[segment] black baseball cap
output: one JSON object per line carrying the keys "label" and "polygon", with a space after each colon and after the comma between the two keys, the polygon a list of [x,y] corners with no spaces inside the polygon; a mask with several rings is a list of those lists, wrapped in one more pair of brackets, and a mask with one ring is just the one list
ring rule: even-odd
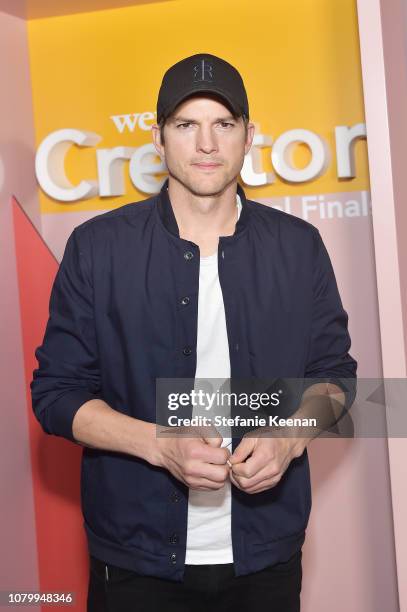
{"label": "black baseball cap", "polygon": [[249,111],[247,95],[242,78],[236,68],[226,61],[213,55],[205,53],[200,53],[183,59],[172,66],[165,72],[159,92],[157,103],[157,121],[168,117],[182,101],[193,94],[204,93],[211,93],[223,99],[236,116],[244,115],[249,119]]}

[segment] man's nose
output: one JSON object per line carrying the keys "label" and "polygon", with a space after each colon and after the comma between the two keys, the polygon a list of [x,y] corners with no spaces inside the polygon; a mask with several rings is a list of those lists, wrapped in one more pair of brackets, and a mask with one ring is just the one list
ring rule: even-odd
{"label": "man's nose", "polygon": [[197,140],[196,145],[197,151],[202,151],[206,153],[211,153],[218,150],[217,138],[213,131],[210,127],[201,126],[197,133]]}

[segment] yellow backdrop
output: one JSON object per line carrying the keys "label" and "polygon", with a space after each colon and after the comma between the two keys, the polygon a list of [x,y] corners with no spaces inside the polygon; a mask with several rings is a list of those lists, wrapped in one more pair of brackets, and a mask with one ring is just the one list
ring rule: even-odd
{"label": "yellow backdrop", "polygon": [[[331,163],[323,176],[309,183],[291,184],[276,177],[275,184],[254,188],[246,188],[247,195],[253,199],[278,196],[368,190],[368,167],[365,141],[356,143],[356,179],[338,181],[336,167],[334,129],[336,125],[352,125],[364,121],[355,0],[257,0],[252,2],[241,0],[206,0],[203,4],[193,0],[175,0],[126,8],[29,21],[29,38],[37,147],[50,132],[64,128],[76,128],[97,133],[102,137],[96,148],[123,146],[136,147],[151,141],[151,132],[137,128],[119,133],[110,116],[155,111],[157,91],[164,71],[181,58],[197,52],[209,52],[227,59],[241,71],[248,93],[252,120],[259,124],[261,133],[277,138],[281,133],[294,128],[304,128],[315,132],[327,140],[331,150]],[[108,209],[149,196],[135,189],[126,170],[125,175],[126,194],[118,197],[98,197],[74,203],[60,203],[40,192],[42,213]],[[97,177],[95,147],[83,148],[72,146],[66,157],[65,171],[73,183]],[[304,144],[296,149],[295,160],[300,168],[308,162],[309,152]],[[264,170],[271,170],[270,149],[263,151]]]}

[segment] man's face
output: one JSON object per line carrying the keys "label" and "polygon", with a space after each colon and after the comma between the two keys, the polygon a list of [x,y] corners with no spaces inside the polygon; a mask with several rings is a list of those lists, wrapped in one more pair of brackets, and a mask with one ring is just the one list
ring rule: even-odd
{"label": "man's face", "polygon": [[241,170],[245,156],[249,151],[254,135],[254,125],[249,123],[246,131],[242,117],[234,119],[229,109],[218,100],[203,96],[188,98],[177,107],[172,116],[168,118],[165,127],[165,145],[161,144],[158,126],[153,126],[153,136],[156,149],[166,163],[170,176],[177,180],[192,193],[199,196],[207,196],[219,194],[230,184],[236,180]]}

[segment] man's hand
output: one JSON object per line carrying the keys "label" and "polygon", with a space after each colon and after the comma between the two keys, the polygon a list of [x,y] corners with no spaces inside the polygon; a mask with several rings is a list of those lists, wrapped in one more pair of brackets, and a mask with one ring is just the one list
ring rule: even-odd
{"label": "man's hand", "polygon": [[275,486],[281,479],[292,459],[300,457],[303,453],[308,443],[333,424],[341,413],[345,402],[345,396],[343,392],[337,385],[328,383],[317,383],[307,388],[302,397],[301,405],[292,417],[304,418],[317,417],[318,426],[314,428],[281,428],[264,427],[254,430],[244,436],[228,462],[230,467],[230,480],[238,488],[248,493],[259,493]]}
{"label": "man's hand", "polygon": [[305,449],[308,439],[296,437],[275,437],[278,433],[272,434],[270,428],[261,428],[245,435],[231,456],[229,460],[231,466],[230,479],[233,484],[244,492],[252,494],[261,492],[273,487],[278,484],[293,458],[300,457]]}
{"label": "man's hand", "polygon": [[226,448],[221,448],[223,439],[214,426],[200,427],[159,428],[157,425],[157,435],[155,441],[155,457],[154,464],[167,469],[179,480],[190,488],[207,491],[221,489],[229,476],[229,469],[227,462],[230,456],[230,451]]}

